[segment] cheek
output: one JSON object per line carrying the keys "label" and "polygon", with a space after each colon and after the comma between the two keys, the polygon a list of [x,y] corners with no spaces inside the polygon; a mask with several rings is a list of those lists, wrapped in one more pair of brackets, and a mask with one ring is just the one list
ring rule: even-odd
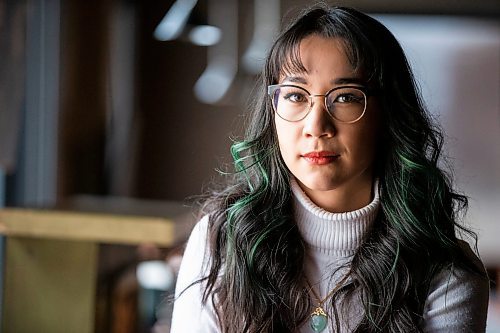
{"label": "cheek", "polygon": [[378,144],[379,140],[379,128],[378,119],[375,117],[367,118],[365,123],[359,124],[361,125],[353,136],[353,143],[357,148],[357,153],[363,156],[363,160],[364,160],[370,163],[373,163],[376,157]]}
{"label": "cheek", "polygon": [[289,128],[289,126],[285,126],[288,124],[283,124],[279,121],[275,122],[276,129],[276,133],[279,146],[280,152],[284,161],[287,162],[293,159],[293,157],[295,154],[294,148],[297,146],[294,137],[295,134],[292,128]]}

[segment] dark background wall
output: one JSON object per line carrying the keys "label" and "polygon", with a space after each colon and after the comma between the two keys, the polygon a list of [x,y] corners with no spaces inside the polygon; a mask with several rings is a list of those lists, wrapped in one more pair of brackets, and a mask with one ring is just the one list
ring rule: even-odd
{"label": "dark background wall", "polygon": [[[153,38],[153,31],[169,8],[168,2],[141,3],[138,13],[140,25],[139,29],[137,89],[138,95],[138,116],[142,125],[138,155],[138,165],[135,183],[135,192],[138,196],[152,198],[167,198],[180,200],[187,196],[199,193],[201,184],[215,174],[214,170],[222,159],[227,156],[230,143],[229,135],[236,130],[233,125],[238,115],[244,112],[243,107],[235,101],[218,105],[203,104],[194,96],[193,87],[207,65],[207,48],[180,41],[161,42]],[[197,15],[206,16],[204,8],[197,8]]]}
{"label": "dark background wall", "polygon": [[[213,105],[200,102],[194,95],[193,86],[207,66],[208,48],[194,45],[182,39],[163,43],[153,37],[154,29],[175,1],[94,0],[80,1],[14,1],[0,0],[0,13],[22,12],[21,22],[27,22],[26,54],[9,61],[15,67],[26,58],[26,76],[17,78],[15,91],[7,95],[17,100],[16,105],[2,110],[2,119],[17,119],[12,128],[19,128],[17,141],[15,129],[8,131],[10,142],[19,142],[20,149],[8,148],[10,162],[6,201],[13,205],[53,205],[77,195],[87,194],[94,195],[125,196],[150,199],[182,200],[188,196],[200,193],[202,186],[218,174],[213,170],[231,161],[229,156],[230,136],[239,137],[243,131],[242,124],[252,90],[259,77],[240,68],[234,85],[222,101]],[[495,0],[467,1],[396,1],[344,0],[330,3],[353,6],[370,13],[386,13],[476,16],[488,20],[499,20],[500,4]],[[239,57],[248,48],[254,28],[254,1],[234,0],[199,0],[189,23],[207,22],[211,5],[225,1],[238,4],[237,25],[237,47]],[[281,0],[280,17],[288,18],[313,2],[304,0]],[[42,197],[46,191],[50,200],[21,200],[21,196],[39,192]],[[3,28],[1,40],[7,40],[7,36],[24,36],[21,29],[17,33]],[[34,152],[39,155],[39,161],[29,161]],[[37,131],[30,130],[32,123],[37,125]],[[4,78],[1,87],[10,84]],[[45,102],[47,107],[35,109]],[[34,108],[36,112],[34,117],[29,111]],[[42,117],[50,112],[53,118]],[[23,191],[16,190],[23,184]]]}
{"label": "dark background wall", "polygon": [[[207,65],[207,47],[196,46],[183,40],[163,42],[153,39],[153,30],[175,1],[92,0],[61,2],[61,100],[59,198],[83,193],[92,194],[123,195],[153,199],[181,200],[188,196],[200,193],[202,185],[216,175],[215,168],[230,160],[228,153],[231,135],[238,137],[241,133],[241,115],[245,114],[248,92],[259,77],[240,71],[238,78],[244,89],[237,85],[223,102],[216,105],[201,104],[194,95],[193,86]],[[110,45],[116,36],[110,33],[113,23],[120,8],[126,8],[132,13],[125,22],[133,27],[126,37],[134,41],[130,50],[134,55],[131,63],[134,76],[133,89],[125,93],[133,95],[132,122],[127,130],[129,140],[110,147],[113,134],[122,124],[114,117],[110,87],[112,79],[112,64],[123,60],[124,54],[113,54]],[[499,12],[497,1],[484,0],[480,2],[460,1],[361,1],[340,1],[336,3],[354,6],[372,13],[459,14],[493,16]],[[253,2],[238,1],[238,47],[240,55],[248,45],[253,29]],[[312,2],[301,0],[281,1],[282,16],[293,16],[300,8]],[[203,0],[198,2],[193,13],[196,20],[206,21],[209,1]],[[121,149],[126,157],[118,160],[110,159],[110,149]],[[124,190],[117,190],[112,184],[117,182],[128,183]],[[115,179],[120,171],[127,170],[119,180]]]}
{"label": "dark background wall", "polygon": [[[185,41],[161,42],[152,37],[154,30],[174,1],[92,1],[62,2],[61,41],[61,92],[59,178],[59,198],[64,198],[78,194],[123,195],[151,199],[182,200],[188,196],[201,193],[201,186],[216,174],[215,169],[227,160],[231,136],[238,136],[237,118],[246,111],[238,98],[215,105],[202,104],[194,97],[193,86],[207,65],[207,48],[194,45]],[[132,124],[123,124],[114,114],[112,102],[112,64],[124,60],[124,54],[113,54],[110,45],[111,32],[114,16],[121,6],[134,14],[128,16],[125,23],[133,26],[132,33],[126,37],[133,40],[133,49],[128,50],[135,55],[131,63],[134,81],[128,93],[133,95],[131,110]],[[129,126],[126,131],[130,137],[114,146],[109,145],[115,132],[119,131],[121,126]],[[129,171],[120,181],[128,183],[124,190],[114,191],[112,185],[117,174],[122,168]],[[200,1],[196,8],[196,16],[206,20],[206,2]],[[111,149],[122,149],[124,158],[117,162],[111,159]]]}

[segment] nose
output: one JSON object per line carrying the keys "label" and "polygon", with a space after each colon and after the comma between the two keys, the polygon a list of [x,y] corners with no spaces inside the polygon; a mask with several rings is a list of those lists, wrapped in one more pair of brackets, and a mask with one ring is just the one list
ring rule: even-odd
{"label": "nose", "polygon": [[311,107],[309,114],[305,117],[304,122],[303,133],[306,137],[325,138],[333,137],[336,131],[333,120],[328,111],[324,102],[324,96],[312,96]]}

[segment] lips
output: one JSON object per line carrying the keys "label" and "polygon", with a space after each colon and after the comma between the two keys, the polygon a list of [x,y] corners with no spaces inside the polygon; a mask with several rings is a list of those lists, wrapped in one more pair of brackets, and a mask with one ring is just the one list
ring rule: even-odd
{"label": "lips", "polygon": [[301,155],[308,163],[315,165],[323,165],[331,163],[338,159],[340,155],[334,152],[330,151],[313,151],[315,152],[311,152]]}

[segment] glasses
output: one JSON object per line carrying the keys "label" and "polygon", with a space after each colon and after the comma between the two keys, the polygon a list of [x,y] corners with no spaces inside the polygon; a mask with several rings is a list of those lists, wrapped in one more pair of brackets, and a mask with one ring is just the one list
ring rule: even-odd
{"label": "glasses", "polygon": [[272,101],[273,108],[277,115],[286,121],[295,122],[304,119],[309,113],[313,105],[313,97],[324,97],[324,102],[327,110],[331,117],[340,122],[345,123],[354,123],[361,119],[366,111],[367,101],[367,96],[363,88],[355,86],[342,86],[330,90],[325,94],[311,94],[305,89],[298,86],[286,84],[268,85],[268,93]]}

